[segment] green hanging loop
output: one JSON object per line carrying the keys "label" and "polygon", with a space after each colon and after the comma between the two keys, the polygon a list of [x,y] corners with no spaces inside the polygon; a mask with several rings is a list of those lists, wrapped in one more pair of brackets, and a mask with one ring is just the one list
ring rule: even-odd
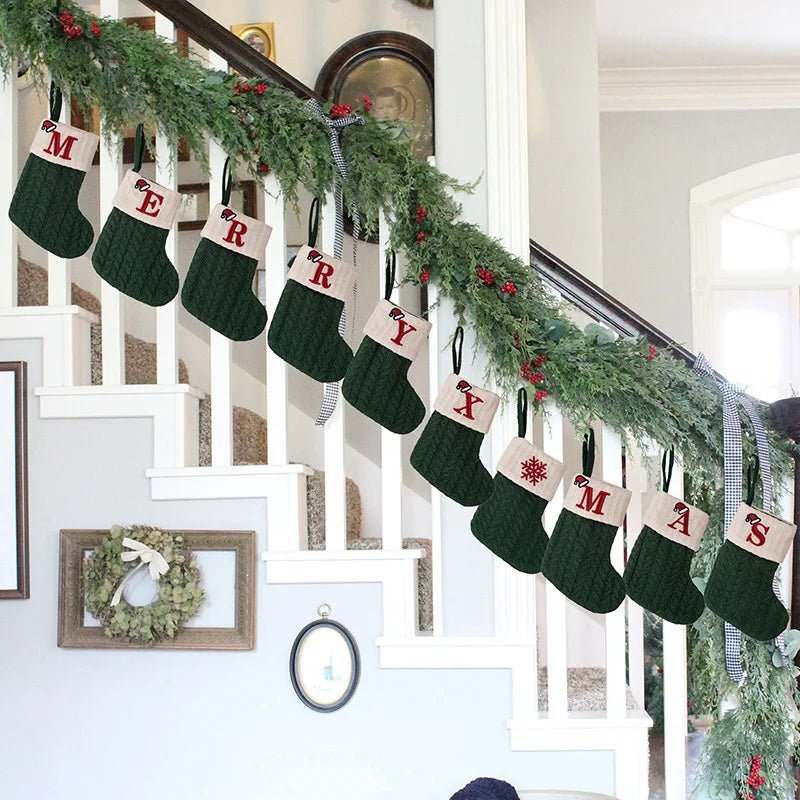
{"label": "green hanging loop", "polygon": [[144,150],[144,134],[143,123],[140,122],[136,127],[134,143],[134,158],[133,171],[139,173],[142,165]]}
{"label": "green hanging loop", "polygon": [[311,248],[315,248],[317,239],[319,226],[320,202],[319,197],[314,197],[312,201],[309,213],[308,228],[308,243]]}
{"label": "green hanging loop", "polygon": [[760,462],[758,456],[755,456],[752,464],[747,466],[747,473],[746,482],[747,492],[745,501],[747,505],[752,505],[754,501],[756,488],[759,479],[760,471]]}
{"label": "green hanging loop", "polygon": [[666,493],[668,492],[672,477],[675,457],[674,447],[670,447],[669,451],[664,451],[662,455],[662,463],[661,467],[662,471],[662,490]]}
{"label": "green hanging loop", "polygon": [[592,475],[595,461],[595,436],[594,431],[591,427],[584,436],[582,448],[582,472],[584,476],[589,477]]}
{"label": "green hanging loop", "polygon": [[389,301],[394,287],[396,272],[396,255],[394,250],[390,250],[386,252],[385,271],[385,299]]}
{"label": "green hanging loop", "polygon": [[62,92],[51,80],[49,96],[49,117],[51,122],[59,122],[62,108]]}
{"label": "green hanging loop", "polygon": [[518,390],[517,403],[518,427],[518,434],[519,438],[525,438],[527,430],[527,421],[528,399],[527,392],[523,386]]}
{"label": "green hanging loop", "polygon": [[230,164],[230,158],[228,157],[225,162],[223,170],[222,181],[222,204],[228,206],[230,201],[233,177],[232,176],[232,170]]}
{"label": "green hanging loop", "polygon": [[457,376],[460,372],[462,360],[462,356],[464,332],[462,326],[457,326],[452,343],[452,353],[453,371]]}

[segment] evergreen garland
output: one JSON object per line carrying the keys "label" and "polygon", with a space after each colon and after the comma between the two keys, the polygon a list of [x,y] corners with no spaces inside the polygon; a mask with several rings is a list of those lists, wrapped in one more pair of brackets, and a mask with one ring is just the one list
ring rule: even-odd
{"label": "evergreen garland", "polygon": [[[373,221],[382,207],[392,221],[391,245],[407,254],[407,281],[436,284],[442,297],[452,301],[458,319],[473,330],[477,345],[488,354],[488,371],[503,391],[514,391],[521,383],[533,391],[534,408],[549,395],[580,430],[597,419],[637,441],[653,440],[665,448],[674,446],[695,491],[690,500],[711,509],[717,532],[710,526],[697,559],[699,574],[706,577],[721,539],[721,509],[715,505],[721,480],[722,448],[721,402],[717,391],[668,352],[658,352],[641,339],[617,338],[596,323],[580,331],[530,268],[472,225],[458,220],[460,209],[451,190],[470,190],[412,155],[409,147],[368,114],[368,99],[361,110],[367,124],[344,129],[340,139],[350,173],[344,188],[350,209]],[[207,69],[197,59],[181,57],[175,46],[117,20],[92,18],[84,9],[67,0],[57,10],[52,0],[5,0],[0,6],[0,63],[8,75],[13,61],[28,63],[33,77],[44,89],[47,69],[57,85],[71,94],[86,113],[94,105],[100,110],[106,135],[120,135],[130,122],[141,121],[175,141],[182,138],[199,161],[206,164],[206,136],[214,137],[231,157],[257,178],[270,168],[291,203],[301,185],[318,197],[332,190],[337,176],[330,152],[327,128],[293,93],[264,79],[249,81]],[[722,622],[706,611],[692,636],[693,694],[699,709],[717,710],[721,698],[737,690],[741,707],[716,725],[706,756],[707,771],[719,788],[736,789],[742,798],[757,755],[765,759],[757,765],[765,779],[755,797],[781,800],[793,782],[787,761],[797,745],[797,726],[786,720],[785,703],[794,681],[794,668],[773,667],[770,646],[743,639],[743,658],[749,677],[739,689],[724,674]],[[787,474],[789,441],[772,432],[775,478]]]}

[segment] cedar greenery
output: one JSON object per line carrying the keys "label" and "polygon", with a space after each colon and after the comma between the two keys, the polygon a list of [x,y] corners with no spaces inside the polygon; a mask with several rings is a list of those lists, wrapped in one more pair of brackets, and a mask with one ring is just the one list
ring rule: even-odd
{"label": "cedar greenery", "polygon": [[[460,209],[452,191],[470,189],[411,156],[410,148],[366,112],[366,125],[348,127],[340,137],[350,173],[343,189],[352,212],[359,208],[369,222],[382,206],[392,220],[391,245],[407,255],[406,280],[436,283],[440,296],[452,302],[458,319],[473,330],[477,344],[488,356],[488,371],[506,393],[530,382],[536,408],[547,392],[579,430],[598,419],[638,442],[652,440],[666,448],[674,446],[695,491],[690,499],[703,507],[720,494],[722,454],[721,400],[717,391],[668,352],[655,353],[644,340],[615,338],[596,324],[580,331],[530,268],[472,225],[458,220]],[[296,201],[301,185],[318,197],[330,191],[337,179],[325,124],[306,110],[304,102],[283,88],[269,83],[263,94],[239,85],[237,77],[205,68],[198,59],[181,57],[175,46],[117,20],[98,19],[95,30],[88,12],[68,0],[57,6],[50,0],[5,0],[0,6],[0,61],[7,72],[13,60],[29,64],[33,77],[44,89],[47,69],[59,87],[70,92],[84,110],[98,106],[106,134],[120,135],[130,122],[142,121],[174,141],[181,137],[201,163],[206,163],[206,138],[211,136],[255,178],[269,165],[289,201]],[[792,781],[787,760],[797,745],[797,730],[779,713],[794,681],[794,668],[772,667],[770,646],[744,640],[743,653],[749,677],[738,691],[723,672],[722,622],[706,612],[692,635],[693,692],[702,708],[717,709],[721,698],[736,689],[742,707],[718,723],[706,754],[708,770],[720,787],[741,789],[753,755],[763,754],[766,781],[757,798],[782,798]],[[706,578],[721,537],[721,510],[713,507],[716,525],[704,536],[698,573]],[[772,432],[775,476],[787,475],[789,442]],[[83,34],[68,38],[57,15],[63,10],[71,14]]]}

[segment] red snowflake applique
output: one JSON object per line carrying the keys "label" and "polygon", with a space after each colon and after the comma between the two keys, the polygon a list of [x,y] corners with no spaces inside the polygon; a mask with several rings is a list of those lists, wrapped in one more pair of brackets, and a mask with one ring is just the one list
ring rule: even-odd
{"label": "red snowflake applique", "polygon": [[547,478],[547,466],[546,462],[541,461],[533,456],[521,463],[521,478],[535,485]]}

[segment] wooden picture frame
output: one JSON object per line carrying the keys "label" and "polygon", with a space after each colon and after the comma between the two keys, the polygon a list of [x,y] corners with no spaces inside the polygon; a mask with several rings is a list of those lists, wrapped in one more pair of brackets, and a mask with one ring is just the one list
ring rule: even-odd
{"label": "wooden picture frame", "polygon": [[[434,77],[434,50],[420,39],[401,32],[384,30],[364,34],[351,39],[336,50],[323,65],[315,84],[315,91],[326,100],[351,106],[356,110],[362,107],[362,98],[365,94],[373,101],[369,113],[373,118],[386,120],[386,130],[396,138],[410,141],[414,155],[423,160],[435,154]],[[345,229],[351,236],[353,232],[352,218],[345,212]],[[377,236],[365,236],[363,232],[360,239],[377,243]]]}
{"label": "wooden picture frame", "polygon": [[231,551],[235,553],[235,606],[233,627],[185,627],[173,638],[147,644],[114,640],[105,635],[101,627],[86,625],[83,580],[83,565],[86,553],[99,545],[108,534],[108,530],[82,530],[66,529],[60,531],[58,618],[58,646],[68,648],[233,650],[253,650],[255,643],[256,536],[255,531],[169,531],[183,536],[187,547],[193,553],[208,551]]}
{"label": "wooden picture frame", "polygon": [[[70,124],[77,128],[99,134],[100,130],[100,120],[98,108],[92,107],[88,120],[83,110],[73,98],[70,102]],[[134,164],[135,125],[125,131],[122,143],[122,164]],[[127,17],[122,20],[127,24],[136,26],[141,30],[155,33],[155,16],[145,16],[141,17]],[[176,28],[176,39],[177,51],[182,57],[187,57],[189,53],[189,41],[187,32],[180,28]],[[190,161],[190,152],[184,140],[180,139],[177,146],[177,161]],[[151,163],[155,160],[152,154],[155,150],[155,137],[150,137],[149,145],[144,148],[142,163]],[[95,154],[92,165],[99,166],[99,150]]]}
{"label": "wooden picture frame", "polygon": [[[206,183],[179,184],[178,190],[182,196],[181,203],[178,214],[178,231],[201,230],[206,223],[208,213],[219,200],[214,200],[210,194],[210,185]],[[235,209],[239,209],[246,215],[254,218],[258,217],[258,196],[256,180],[245,180],[233,182],[230,205]],[[187,219],[183,218],[189,208],[189,202],[194,195],[196,199],[196,219]]]}
{"label": "wooden picture frame", "polygon": [[275,27],[273,22],[261,22],[257,23],[238,24],[230,26],[231,32],[263,56],[271,61],[276,62]]}
{"label": "wooden picture frame", "polygon": [[27,445],[27,363],[22,361],[12,362],[0,362],[0,412],[3,421],[0,430],[0,506],[2,510],[0,528],[0,599],[27,599],[30,595]]}

